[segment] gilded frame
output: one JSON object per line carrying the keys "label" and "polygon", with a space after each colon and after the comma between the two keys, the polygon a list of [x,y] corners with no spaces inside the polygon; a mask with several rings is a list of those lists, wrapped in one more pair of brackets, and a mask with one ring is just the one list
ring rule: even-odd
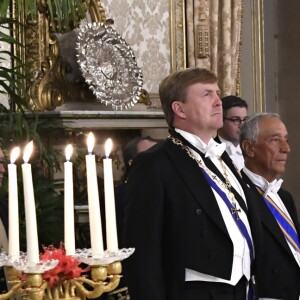
{"label": "gilded frame", "polygon": [[186,44],[186,23],[185,4],[185,0],[170,0],[170,45],[170,61],[171,67],[170,69],[172,73],[177,70],[186,68],[186,49],[187,51]]}
{"label": "gilded frame", "polygon": [[264,112],[266,109],[266,102],[265,79],[265,58],[264,35],[264,0],[252,1],[252,24],[253,58],[253,85],[254,97],[253,108],[255,112]]}

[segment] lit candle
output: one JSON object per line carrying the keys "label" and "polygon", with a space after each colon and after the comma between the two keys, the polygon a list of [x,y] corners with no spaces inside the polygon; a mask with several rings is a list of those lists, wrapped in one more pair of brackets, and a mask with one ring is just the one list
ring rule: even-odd
{"label": "lit candle", "polygon": [[8,190],[9,196],[9,229],[8,227],[9,232],[8,251],[9,255],[15,259],[19,258],[20,245],[19,247],[19,221],[18,198],[18,193],[17,174],[17,170],[15,162],[18,157],[20,153],[20,147],[16,147],[11,151],[10,160],[10,164],[8,164],[8,185],[9,192]]}
{"label": "lit candle", "polygon": [[113,251],[118,250],[118,243],[117,234],[116,219],[115,206],[114,187],[113,178],[112,165],[112,161],[109,157],[112,147],[112,139],[107,139],[105,146],[105,154],[106,158],[103,161],[104,182],[105,198],[105,209],[106,223],[107,245],[107,249]]}
{"label": "lit candle", "polygon": [[36,212],[34,195],[32,177],[31,166],[28,162],[32,152],[33,148],[33,143],[31,140],[26,146],[24,150],[23,161],[24,159],[24,164],[22,164],[23,185],[24,195],[25,208],[26,226],[27,252],[27,257],[28,261],[35,263],[39,263],[39,255],[38,238],[37,229]]}
{"label": "lit candle", "polygon": [[87,142],[88,148],[88,155],[86,155],[87,184],[88,193],[89,215],[90,231],[91,241],[92,255],[96,256],[103,253],[103,243],[102,230],[100,210],[98,185],[97,180],[96,164],[95,155],[92,154],[95,142],[93,133],[90,132],[88,136]]}
{"label": "lit candle", "polygon": [[71,156],[73,151],[73,147],[69,143],[65,150],[66,157],[66,161],[64,164],[64,237],[66,253],[68,255],[75,255],[75,240],[74,219],[74,207],[73,184],[73,173],[72,162],[70,162]]}

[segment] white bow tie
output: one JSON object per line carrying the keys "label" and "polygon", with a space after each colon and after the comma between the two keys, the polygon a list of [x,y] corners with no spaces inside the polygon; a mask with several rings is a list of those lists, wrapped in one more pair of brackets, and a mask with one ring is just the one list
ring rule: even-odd
{"label": "white bow tie", "polygon": [[240,148],[241,147],[235,147],[234,145],[230,145],[229,149],[230,153],[230,155],[241,154],[242,154],[242,152]]}
{"label": "white bow tie", "polygon": [[226,144],[224,143],[211,142],[207,147],[204,152],[205,152],[205,157],[212,157],[216,156],[220,157],[226,149]]}
{"label": "white bow tie", "polygon": [[281,179],[277,180],[275,180],[268,184],[265,190],[265,195],[266,195],[270,192],[274,193],[276,194],[280,188],[282,184],[283,180]]}

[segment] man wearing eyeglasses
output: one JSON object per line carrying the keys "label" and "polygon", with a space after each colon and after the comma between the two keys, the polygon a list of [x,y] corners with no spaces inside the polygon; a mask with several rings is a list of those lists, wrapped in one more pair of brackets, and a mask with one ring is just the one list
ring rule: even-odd
{"label": "man wearing eyeglasses", "polygon": [[223,98],[222,97],[223,118],[223,127],[218,130],[218,135],[215,140],[219,142],[224,142],[226,145],[226,150],[238,170],[242,169],[244,165],[244,160],[241,149],[239,144],[240,138],[240,128],[245,121],[247,120],[248,116],[248,105],[246,101],[236,96],[231,95]]}

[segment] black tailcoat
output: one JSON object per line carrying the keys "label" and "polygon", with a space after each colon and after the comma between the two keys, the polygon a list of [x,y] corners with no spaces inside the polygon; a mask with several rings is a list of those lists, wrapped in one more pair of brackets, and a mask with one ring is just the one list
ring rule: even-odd
{"label": "black tailcoat", "polygon": [[[256,188],[249,178],[242,172],[243,177],[248,184],[255,190],[257,195],[256,200],[259,209],[258,213],[261,217],[263,229],[262,242],[255,252],[256,254],[256,280],[258,292],[258,296],[262,298],[272,298],[288,300],[299,300],[300,290],[300,268],[295,259],[280,227],[269,209],[265,203],[263,198],[256,189]],[[300,229],[295,206],[294,201],[290,193],[282,189],[279,189],[278,193],[293,221],[299,237]]]}
{"label": "black tailcoat", "polygon": [[[135,247],[135,253],[129,258],[124,261],[124,271],[132,300],[182,300],[185,277],[185,268],[189,268],[199,272],[230,280],[233,257],[233,245],[211,188],[204,177],[197,164],[180,146],[173,144],[169,139],[140,155],[133,163],[126,186],[125,232],[124,247]],[[244,184],[234,168],[228,155],[224,152],[223,158],[239,179],[248,201],[248,213],[253,236],[259,235],[259,223],[251,212],[257,210],[252,205],[253,191]]]}

